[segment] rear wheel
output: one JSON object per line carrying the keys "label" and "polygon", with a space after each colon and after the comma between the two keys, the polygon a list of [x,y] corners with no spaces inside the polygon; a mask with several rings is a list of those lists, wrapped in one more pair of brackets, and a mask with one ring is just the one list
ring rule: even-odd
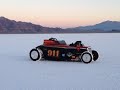
{"label": "rear wheel", "polygon": [[93,50],[92,49],[93,59],[95,61],[98,59],[99,55],[97,51]]}
{"label": "rear wheel", "polygon": [[42,58],[42,54],[36,49],[32,49],[29,54],[31,59],[34,61],[36,61]]}
{"label": "rear wheel", "polygon": [[91,62],[92,60],[92,55],[88,52],[84,52],[81,56],[81,61],[87,64]]}

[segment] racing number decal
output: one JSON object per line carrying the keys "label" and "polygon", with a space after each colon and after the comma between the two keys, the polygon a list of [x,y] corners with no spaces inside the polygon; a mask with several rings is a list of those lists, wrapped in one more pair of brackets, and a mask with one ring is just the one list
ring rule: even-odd
{"label": "racing number decal", "polygon": [[48,50],[48,56],[57,57],[59,57],[59,50]]}
{"label": "racing number decal", "polygon": [[52,56],[52,50],[48,50],[48,56]]}

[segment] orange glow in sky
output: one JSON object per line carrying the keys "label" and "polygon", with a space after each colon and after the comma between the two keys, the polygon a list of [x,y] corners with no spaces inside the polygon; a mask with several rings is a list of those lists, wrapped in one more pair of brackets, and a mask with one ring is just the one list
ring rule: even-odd
{"label": "orange glow in sky", "polygon": [[19,21],[23,21],[30,22],[44,26],[55,27],[60,27],[64,28],[75,27],[85,25],[90,25],[101,22],[102,21],[111,20],[120,21],[120,0],[0,0],[0,16],[3,16],[7,18]]}

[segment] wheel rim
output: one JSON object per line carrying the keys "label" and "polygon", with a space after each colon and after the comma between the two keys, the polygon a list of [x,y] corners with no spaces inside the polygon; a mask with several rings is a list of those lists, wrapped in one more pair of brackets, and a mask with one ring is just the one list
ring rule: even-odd
{"label": "wheel rim", "polygon": [[39,53],[39,57],[40,55],[39,60],[43,59],[42,58],[43,54],[42,50],[38,49],[37,49]]}
{"label": "wheel rim", "polygon": [[33,59],[37,59],[39,55],[37,51],[33,51],[31,52],[31,56]]}
{"label": "wheel rim", "polygon": [[85,53],[82,57],[82,60],[85,62],[90,62],[91,60],[91,56],[90,55],[86,53],[86,55]]}
{"label": "wheel rim", "polygon": [[40,57],[39,60],[43,59],[42,58],[42,54],[43,53],[39,52]]}

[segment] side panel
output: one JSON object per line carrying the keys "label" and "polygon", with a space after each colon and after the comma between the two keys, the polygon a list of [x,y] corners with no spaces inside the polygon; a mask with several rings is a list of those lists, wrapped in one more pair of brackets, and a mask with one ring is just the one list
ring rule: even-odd
{"label": "side panel", "polygon": [[52,47],[38,46],[37,48],[41,49],[43,51],[44,57],[45,59],[52,60],[62,60],[66,57],[62,58],[62,57],[66,55],[64,55],[65,51],[64,48],[58,48]]}
{"label": "side panel", "polygon": [[[49,60],[69,60],[73,59],[72,56],[77,57],[82,53],[87,50],[83,49],[82,49],[78,51],[77,49],[73,48],[61,48],[57,47],[59,48],[53,47],[47,47],[40,45],[42,46],[35,47],[42,50],[44,55],[43,58]],[[71,56],[68,55],[68,53],[71,53]]]}

